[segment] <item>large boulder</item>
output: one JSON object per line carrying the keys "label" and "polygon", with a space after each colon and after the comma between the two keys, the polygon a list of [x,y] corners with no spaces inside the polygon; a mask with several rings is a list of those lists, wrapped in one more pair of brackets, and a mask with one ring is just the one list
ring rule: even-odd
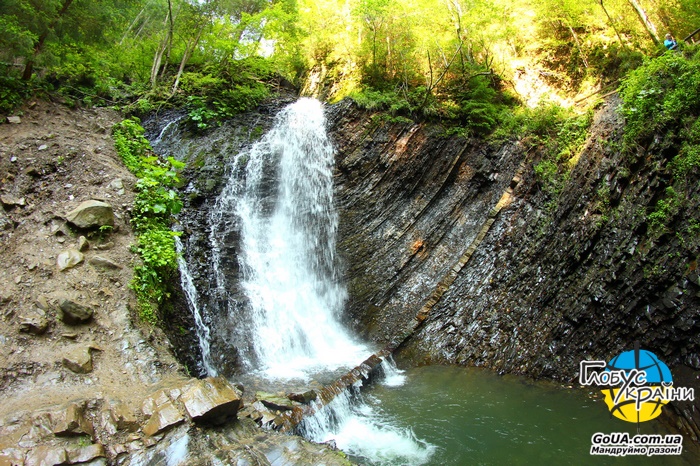
{"label": "large boulder", "polygon": [[82,202],[78,207],[66,214],[66,220],[78,228],[83,229],[95,229],[104,226],[114,226],[114,216],[112,206],[105,202],[94,200],[90,200]]}
{"label": "large boulder", "polygon": [[241,393],[223,377],[210,377],[205,379],[193,381],[184,389],[181,399],[190,417],[196,422],[203,422],[215,424],[222,424],[231,418],[235,418],[241,401]]}

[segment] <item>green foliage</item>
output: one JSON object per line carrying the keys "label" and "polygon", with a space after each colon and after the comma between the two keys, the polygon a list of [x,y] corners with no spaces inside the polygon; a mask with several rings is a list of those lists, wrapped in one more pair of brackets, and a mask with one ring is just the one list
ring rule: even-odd
{"label": "green foliage", "polygon": [[686,47],[683,53],[666,51],[662,56],[647,60],[644,65],[632,72],[624,82],[622,87],[623,111],[627,121],[624,140],[626,150],[630,153],[636,153],[636,145],[646,146],[651,158],[661,152],[658,168],[671,175],[663,195],[647,215],[649,235],[656,237],[680,227],[687,216],[688,200],[687,195],[696,186],[700,161],[700,55],[691,47]]}
{"label": "green foliage", "polygon": [[0,74],[0,113],[10,113],[18,107],[30,95],[31,89],[28,83],[14,77]]}
{"label": "green foliage", "polygon": [[654,211],[647,215],[647,219],[649,222],[649,227],[653,235],[657,235],[665,230],[668,226],[673,216],[677,214],[681,207],[681,202],[678,194],[672,186],[668,186],[665,191],[666,196],[663,198],[658,200]]}
{"label": "green foliage", "polygon": [[177,272],[177,254],[173,238],[179,234],[170,230],[172,216],[180,212],[182,204],[178,194],[172,188],[180,183],[177,173],[184,168],[184,164],[170,157],[164,162],[153,154],[152,150],[137,119],[128,119],[114,125],[113,136],[117,151],[128,168],[139,177],[136,187],[137,193],[133,208],[131,221],[138,236],[138,243],[134,249],[141,259],[142,264],[134,268],[134,277],[130,286],[136,293],[141,317],[152,324],[157,323],[158,317],[157,309],[170,295],[170,282]]}
{"label": "green foliage", "polygon": [[675,136],[682,127],[679,122],[685,122],[689,115],[696,115],[700,109],[700,59],[693,57],[686,58],[682,53],[668,52],[659,57],[646,60],[644,65],[631,72],[624,81],[621,90],[623,102],[623,112],[626,118],[625,141],[629,146],[637,143],[644,144],[652,135],[664,132]]}

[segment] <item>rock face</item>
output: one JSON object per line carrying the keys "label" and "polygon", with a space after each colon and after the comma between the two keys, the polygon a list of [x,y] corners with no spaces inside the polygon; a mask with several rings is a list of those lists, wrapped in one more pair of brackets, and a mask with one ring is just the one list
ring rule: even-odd
{"label": "rock face", "polygon": [[66,214],[66,219],[72,224],[78,228],[85,229],[99,228],[103,226],[114,226],[114,216],[112,206],[105,202],[94,200],[89,200],[83,202],[73,210]]}
{"label": "rock face", "polygon": [[[614,99],[598,114],[590,140],[558,199],[547,195],[533,169],[540,159],[536,151],[527,157],[519,146],[455,148],[455,139],[440,138],[429,128],[407,125],[377,125],[348,108],[332,114],[330,127],[338,148],[337,200],[341,210],[341,251],[346,261],[350,295],[347,320],[372,340],[387,343],[410,336],[403,331],[453,270],[459,270],[422,317],[424,323],[403,348],[401,355],[418,361],[484,365],[502,371],[571,380],[576,378],[580,359],[609,357],[629,348],[636,339],[672,365],[687,364],[698,368],[699,332],[697,314],[699,285],[696,270],[697,244],[683,234],[682,218],[672,227],[681,233],[656,237],[649,233],[644,212],[651,212],[663,192],[663,174],[658,172],[658,150],[652,147],[633,164],[601,141],[620,139],[621,122]],[[458,262],[479,234],[509,180],[519,180],[507,205],[496,217],[466,265]],[[698,217],[697,184],[689,195],[691,216]],[[517,164],[522,163],[522,176],[515,176]]]}

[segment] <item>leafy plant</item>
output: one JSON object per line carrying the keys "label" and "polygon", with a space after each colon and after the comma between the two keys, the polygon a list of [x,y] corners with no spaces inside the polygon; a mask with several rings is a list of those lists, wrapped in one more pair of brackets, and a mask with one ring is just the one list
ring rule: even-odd
{"label": "leafy plant", "polygon": [[136,185],[137,194],[132,211],[132,223],[138,236],[138,244],[132,249],[139,255],[142,264],[134,268],[134,277],[130,286],[136,293],[141,317],[154,325],[158,320],[158,308],[170,295],[170,281],[177,272],[177,256],[174,239],[179,234],[170,230],[172,216],[180,212],[182,204],[178,194],[173,188],[179,184],[178,172],[184,168],[184,164],[171,157],[164,161],[154,155],[150,145],[143,135],[144,131],[137,119],[128,119],[116,124],[113,129],[113,135],[117,151],[130,171],[140,177]]}

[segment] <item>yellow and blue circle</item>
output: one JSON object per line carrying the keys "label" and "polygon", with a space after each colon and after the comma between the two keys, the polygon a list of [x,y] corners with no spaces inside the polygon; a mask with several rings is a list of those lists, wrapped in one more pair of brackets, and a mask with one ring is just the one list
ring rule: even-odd
{"label": "yellow and blue circle", "polygon": [[[646,386],[653,387],[661,387],[663,382],[666,386],[672,383],[671,371],[655,354],[649,351],[639,349],[625,352],[615,357],[607,364],[606,371],[624,371],[627,375],[634,369],[646,372]],[[605,396],[605,401],[612,415],[624,421],[638,423],[651,420],[659,416],[663,406],[669,402],[659,395],[642,403],[638,410],[635,398],[626,398],[624,394],[614,403],[620,388],[608,388],[602,391]]]}

